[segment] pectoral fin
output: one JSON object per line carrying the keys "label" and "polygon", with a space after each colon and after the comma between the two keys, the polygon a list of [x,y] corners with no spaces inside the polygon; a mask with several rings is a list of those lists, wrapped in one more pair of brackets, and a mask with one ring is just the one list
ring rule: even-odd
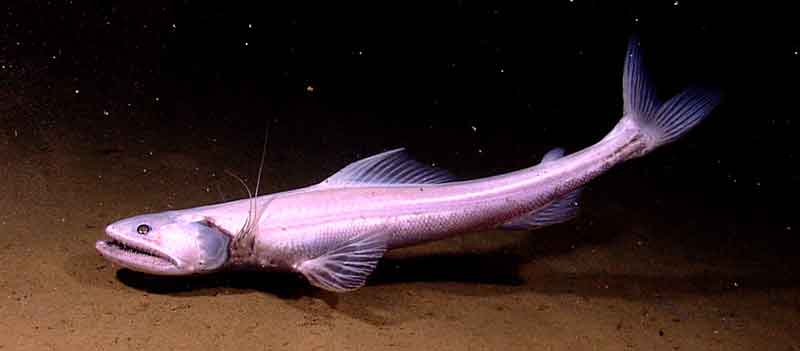
{"label": "pectoral fin", "polygon": [[295,269],[306,277],[311,284],[323,289],[336,292],[345,292],[355,290],[365,285],[367,277],[372,273],[387,249],[387,244],[384,235],[373,233],[368,233],[353,236],[340,242],[332,249],[317,257],[305,260],[294,265]]}

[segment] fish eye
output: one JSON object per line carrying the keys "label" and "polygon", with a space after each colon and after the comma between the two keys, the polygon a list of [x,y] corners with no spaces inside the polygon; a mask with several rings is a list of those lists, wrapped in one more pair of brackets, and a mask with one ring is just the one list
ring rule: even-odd
{"label": "fish eye", "polygon": [[149,225],[145,224],[142,224],[137,227],[137,232],[142,235],[145,235],[151,231],[151,227]]}

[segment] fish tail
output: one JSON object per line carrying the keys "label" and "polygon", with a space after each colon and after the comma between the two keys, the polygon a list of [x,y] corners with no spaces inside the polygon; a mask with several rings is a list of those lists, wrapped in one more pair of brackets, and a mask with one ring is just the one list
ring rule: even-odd
{"label": "fish tail", "polygon": [[707,116],[720,101],[721,96],[718,92],[708,89],[697,87],[691,87],[674,96],[665,102],[661,102],[656,96],[654,86],[650,81],[646,70],[643,64],[640,44],[637,36],[633,36],[629,41],[624,69],[623,82],[624,115],[623,119],[615,130],[611,132],[610,137],[625,121],[639,129],[646,145],[643,151],[632,157],[642,156],[656,148],[674,141],[685,134]]}

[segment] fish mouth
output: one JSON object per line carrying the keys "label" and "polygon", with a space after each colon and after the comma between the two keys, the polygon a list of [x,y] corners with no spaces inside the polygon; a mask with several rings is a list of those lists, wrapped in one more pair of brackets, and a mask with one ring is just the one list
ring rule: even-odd
{"label": "fish mouth", "polygon": [[177,269],[177,262],[168,255],[152,247],[142,244],[130,241],[124,241],[110,236],[106,239],[97,241],[95,247],[98,252],[108,260],[126,268],[147,273],[160,274],[178,274]]}

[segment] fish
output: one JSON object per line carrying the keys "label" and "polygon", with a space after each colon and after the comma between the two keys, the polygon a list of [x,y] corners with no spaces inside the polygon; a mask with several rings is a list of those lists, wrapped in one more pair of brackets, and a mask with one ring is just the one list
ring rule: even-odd
{"label": "fish", "polygon": [[321,182],[298,189],[264,195],[254,194],[239,200],[185,209],[145,214],[115,221],[105,228],[105,237],[95,243],[95,248],[106,260],[128,269],[156,275],[176,276],[195,275],[237,269],[295,272],[305,277],[311,285],[333,292],[349,292],[363,287],[387,251],[443,239],[466,233],[490,230],[531,230],[567,221],[578,215],[580,195],[585,184],[622,162],[640,157],[681,137],[711,113],[721,100],[721,94],[711,89],[691,87],[664,101],[658,98],[643,62],[639,40],[635,35],[628,44],[623,70],[623,115],[611,131],[595,144],[570,154],[559,148],[548,151],[537,165],[507,173],[471,180],[458,180],[447,171],[415,161],[403,148],[394,149],[353,162]]}

